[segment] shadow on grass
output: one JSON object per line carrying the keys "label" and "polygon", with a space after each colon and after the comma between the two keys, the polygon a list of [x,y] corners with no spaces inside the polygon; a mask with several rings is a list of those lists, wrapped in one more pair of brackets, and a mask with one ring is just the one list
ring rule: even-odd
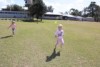
{"label": "shadow on grass", "polygon": [[54,48],[53,53],[49,56],[46,57],[46,62],[48,62],[54,59],[58,56],[60,56],[60,51],[56,53],[56,48]]}
{"label": "shadow on grass", "polygon": [[24,22],[29,22],[40,23],[45,23],[43,21],[35,20],[21,20]]}
{"label": "shadow on grass", "polygon": [[36,22],[33,20],[21,20],[24,22]]}
{"label": "shadow on grass", "polygon": [[4,39],[9,38],[14,36],[10,35],[7,35],[9,36],[0,37],[0,39]]}

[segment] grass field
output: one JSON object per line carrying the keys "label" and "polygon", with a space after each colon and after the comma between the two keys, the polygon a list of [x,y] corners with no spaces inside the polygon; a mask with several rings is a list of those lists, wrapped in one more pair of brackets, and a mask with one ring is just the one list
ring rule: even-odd
{"label": "grass field", "polygon": [[[11,34],[11,30],[7,29],[10,23],[9,21],[0,21],[0,67],[100,67],[100,23],[90,22],[67,21],[63,21],[59,20],[57,24],[53,23],[56,21],[52,20],[44,20],[43,23],[32,23],[24,22],[20,21],[16,23],[17,25],[16,35],[13,37],[8,36]],[[54,33],[57,28],[57,25],[60,23],[62,23],[64,27],[63,28],[65,33],[64,36],[65,44],[62,49],[58,46],[56,53],[60,50],[61,50],[60,54],[60,56],[59,56],[53,52],[54,48],[56,39],[54,36]],[[49,59],[46,57],[49,56]],[[47,59],[48,61],[48,62],[46,61]]]}

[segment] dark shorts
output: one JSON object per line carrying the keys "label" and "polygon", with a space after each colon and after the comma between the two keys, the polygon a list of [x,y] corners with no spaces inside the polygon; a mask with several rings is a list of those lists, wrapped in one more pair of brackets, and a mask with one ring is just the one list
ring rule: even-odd
{"label": "dark shorts", "polygon": [[12,31],[15,31],[15,28],[12,28]]}

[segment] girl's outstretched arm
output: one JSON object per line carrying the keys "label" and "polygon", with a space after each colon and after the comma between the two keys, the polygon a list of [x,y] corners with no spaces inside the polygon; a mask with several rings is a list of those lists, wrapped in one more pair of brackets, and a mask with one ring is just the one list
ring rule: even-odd
{"label": "girl's outstretched arm", "polygon": [[9,29],[12,25],[12,24],[7,28]]}

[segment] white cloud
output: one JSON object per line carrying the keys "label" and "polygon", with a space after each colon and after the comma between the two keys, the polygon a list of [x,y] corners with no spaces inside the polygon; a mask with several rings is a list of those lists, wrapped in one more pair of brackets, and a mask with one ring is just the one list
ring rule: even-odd
{"label": "white cloud", "polygon": [[72,3],[72,8],[75,8],[81,10],[83,9],[84,6],[85,8],[84,4],[84,0],[77,0]]}
{"label": "white cloud", "polygon": [[[58,2],[56,2],[52,1],[54,2],[44,1],[45,2],[47,6],[51,6],[49,5],[53,6],[54,10],[54,12],[61,12],[67,10],[62,7],[66,7],[66,4],[62,4]],[[62,10],[62,8],[63,8],[63,9]]]}
{"label": "white cloud", "polygon": [[14,3],[14,0],[0,0],[0,9],[7,7],[5,6],[13,3]]}
{"label": "white cloud", "polygon": [[[43,0],[47,6],[51,6],[49,5],[53,6],[54,10],[54,12],[58,12],[56,13],[61,12],[69,11],[71,8],[79,9],[77,10],[82,10],[83,8],[88,6],[89,5],[91,1],[94,1],[92,0]],[[23,6],[24,4],[24,0],[0,0],[0,10],[3,6],[3,8],[7,6],[5,5],[12,4],[17,4]],[[100,5],[100,0],[93,0],[99,5]]]}
{"label": "white cloud", "polygon": [[6,4],[10,4],[14,2],[14,0],[0,0],[0,3]]}
{"label": "white cloud", "polygon": [[[79,10],[83,10],[85,6],[86,7],[91,3],[89,2],[94,1],[92,0],[45,0],[43,1],[47,4],[45,5],[52,5],[54,9],[54,12],[63,12],[68,11],[72,8],[74,8]],[[98,0],[94,0],[99,6],[100,5],[100,1]]]}
{"label": "white cloud", "polygon": [[[85,6],[82,4],[84,0],[77,0],[69,3],[69,2],[65,0],[61,1],[63,0],[59,0],[58,2],[54,1],[50,1],[50,2],[46,0],[43,1],[47,4],[45,5],[52,5],[54,9],[54,12],[63,12],[68,11],[72,8],[74,8],[83,9],[81,8]],[[59,1],[60,1],[61,2],[59,2]]]}

